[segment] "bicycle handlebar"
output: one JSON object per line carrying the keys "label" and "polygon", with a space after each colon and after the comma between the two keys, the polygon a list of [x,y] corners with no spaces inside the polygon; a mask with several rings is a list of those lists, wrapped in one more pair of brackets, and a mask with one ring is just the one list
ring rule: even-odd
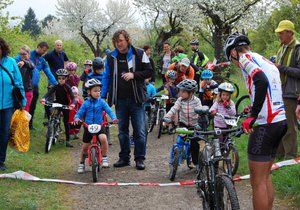
{"label": "bicycle handlebar", "polygon": [[59,103],[52,103],[47,101],[43,104],[46,106],[52,107],[55,108],[69,109],[69,106],[68,105],[64,105]]}

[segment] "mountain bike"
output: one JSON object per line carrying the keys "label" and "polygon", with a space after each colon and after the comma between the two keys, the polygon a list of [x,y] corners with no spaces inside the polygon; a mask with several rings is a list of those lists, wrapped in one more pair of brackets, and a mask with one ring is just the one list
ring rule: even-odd
{"label": "mountain bike", "polygon": [[[231,176],[226,173],[221,173],[219,170],[219,165],[220,161],[224,161],[228,163],[228,168],[231,165],[229,157],[225,159],[222,155],[219,139],[217,137],[221,135],[226,135],[232,133],[236,133],[237,136],[241,132],[241,128],[237,128],[221,130],[222,129],[216,129],[212,131],[201,131],[196,126],[195,130],[188,131],[191,135],[194,134],[194,138],[200,141],[204,141],[206,146],[202,149],[199,154],[199,167],[197,171],[197,177],[195,182],[197,190],[198,195],[202,200],[203,209],[207,210],[212,209],[216,210],[231,209],[235,210],[240,209],[237,195]],[[208,136],[213,136],[212,140]]]}
{"label": "mountain bike", "polygon": [[59,137],[60,131],[60,119],[62,115],[61,110],[65,109],[69,109],[69,106],[60,104],[58,103],[51,103],[46,101],[44,104],[45,106],[49,106],[51,109],[51,114],[49,119],[48,122],[46,137],[45,149],[45,153],[49,153],[49,152],[51,149],[52,145],[55,145]]}

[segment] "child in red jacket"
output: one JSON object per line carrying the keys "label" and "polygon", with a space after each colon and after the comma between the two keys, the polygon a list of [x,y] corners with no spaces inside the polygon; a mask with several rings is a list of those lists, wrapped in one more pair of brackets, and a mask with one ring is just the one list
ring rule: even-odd
{"label": "child in red jacket", "polygon": [[[71,89],[75,98],[75,106],[73,110],[70,110],[69,118],[69,122],[73,122],[74,121],[74,117],[77,112],[81,106],[83,102],[83,101],[79,96],[78,92],[78,88],[76,86],[72,86]],[[79,139],[78,135],[80,130],[80,127],[76,126],[76,128],[70,128],[70,135],[71,139]]]}

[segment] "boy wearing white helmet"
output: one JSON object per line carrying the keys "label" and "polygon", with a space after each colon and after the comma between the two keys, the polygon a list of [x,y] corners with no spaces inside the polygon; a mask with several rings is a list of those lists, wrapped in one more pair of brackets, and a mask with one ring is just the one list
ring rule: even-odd
{"label": "boy wearing white helmet", "polygon": [[[218,95],[214,103],[210,109],[210,112],[214,115],[217,113],[221,114],[224,116],[234,116],[236,115],[236,111],[234,102],[231,99],[231,95],[234,91],[234,87],[229,83],[225,82],[219,85],[218,90]],[[215,116],[214,119],[214,127],[219,128],[223,129],[228,127],[227,126],[223,119],[219,116]]]}
{"label": "boy wearing white helmet", "polygon": [[[97,124],[101,125],[103,122],[103,116],[102,114],[104,110],[110,117],[113,121],[113,123],[117,123],[118,121],[115,114],[104,100],[100,98],[101,82],[96,79],[90,79],[84,84],[90,97],[85,101],[76,114],[74,118],[75,122],[83,121],[90,125],[91,124]],[[80,163],[78,167],[78,173],[84,173],[85,169],[85,161],[84,154],[86,154],[91,141],[93,136],[85,127],[83,137],[83,144],[81,153],[80,158]],[[108,151],[108,146],[107,137],[105,133],[104,127],[103,126],[98,134],[98,137],[101,143],[102,157],[102,167],[109,167],[107,155]]]}

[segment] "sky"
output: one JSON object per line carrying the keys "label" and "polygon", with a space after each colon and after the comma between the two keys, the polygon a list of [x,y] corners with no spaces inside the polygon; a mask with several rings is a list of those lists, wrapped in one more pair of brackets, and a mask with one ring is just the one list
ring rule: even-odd
{"label": "sky", "polygon": [[[42,20],[44,18],[49,14],[56,15],[56,8],[55,6],[57,2],[57,0],[14,0],[13,4],[9,5],[6,9],[10,14],[10,16],[19,16],[24,17],[29,7],[31,7],[34,11],[36,15],[38,20]],[[106,3],[108,1],[106,0],[97,0],[100,2],[100,6]]]}

